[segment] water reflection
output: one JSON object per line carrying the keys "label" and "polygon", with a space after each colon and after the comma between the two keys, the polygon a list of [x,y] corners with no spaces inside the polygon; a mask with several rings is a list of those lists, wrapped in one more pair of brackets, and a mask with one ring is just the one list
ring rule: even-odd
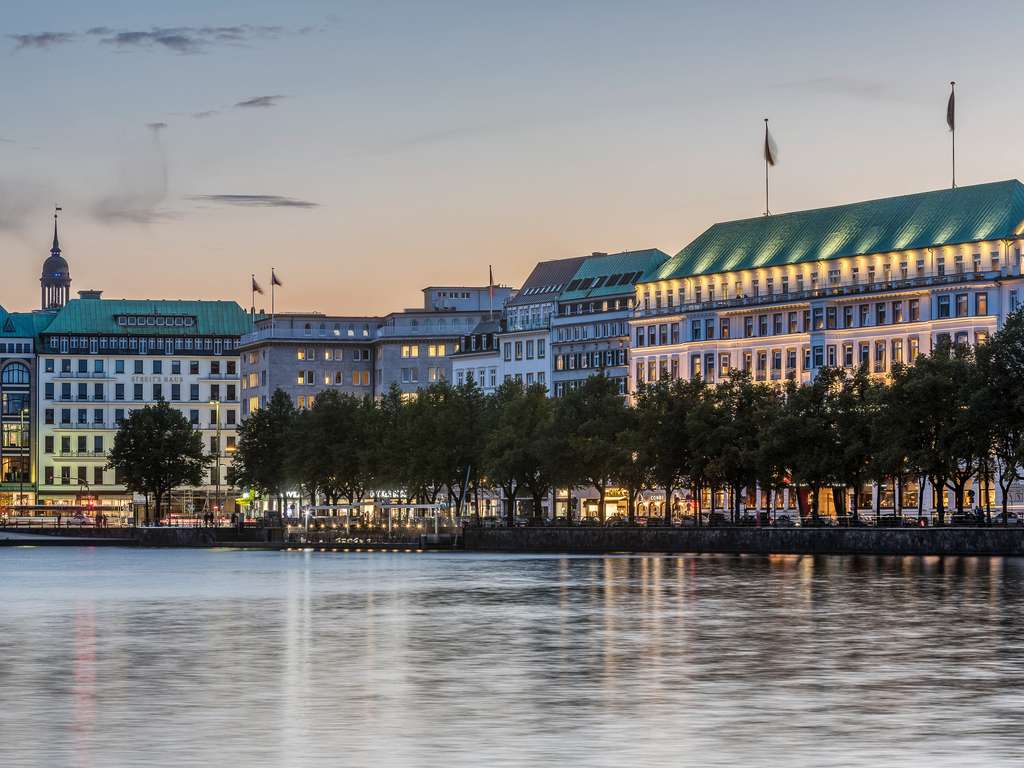
{"label": "water reflection", "polygon": [[17,766],[300,766],[330,764],[389,766],[648,765],[737,766],[1012,765],[1024,755],[1024,739],[1017,726],[1024,669],[1019,598],[1024,577],[1023,561],[977,558],[667,556],[663,557],[526,557],[387,553],[262,552],[0,549],[0,685],[3,691],[0,736],[5,765]]}

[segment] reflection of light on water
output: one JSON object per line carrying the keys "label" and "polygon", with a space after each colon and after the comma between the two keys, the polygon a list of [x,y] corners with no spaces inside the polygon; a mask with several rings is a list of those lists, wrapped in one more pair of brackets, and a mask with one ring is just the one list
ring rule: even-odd
{"label": "reflection of light on water", "polygon": [[599,557],[376,553],[297,557],[257,551],[226,558],[188,551],[40,550],[6,551],[0,559],[3,713],[0,725],[4,766],[252,766],[370,765],[458,768],[565,765],[736,766],[775,768],[824,764],[871,768],[882,765],[1003,766],[1024,751],[1024,735],[1011,725],[1024,700],[1024,619],[1015,605],[1024,588],[1024,561],[1012,559],[691,555]]}
{"label": "reflection of light on water", "polygon": [[76,766],[91,766],[95,763],[92,758],[92,745],[96,716],[96,630],[95,609],[93,603],[86,603],[76,607],[74,615],[74,648],[72,697],[72,728],[75,744],[74,754]]}

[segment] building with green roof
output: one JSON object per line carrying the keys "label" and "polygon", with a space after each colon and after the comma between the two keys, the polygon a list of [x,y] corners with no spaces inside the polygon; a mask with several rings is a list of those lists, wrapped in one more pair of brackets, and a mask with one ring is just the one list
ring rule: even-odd
{"label": "building with green roof", "polygon": [[557,310],[551,321],[552,379],[551,391],[556,398],[581,385],[589,376],[601,371],[618,382],[623,395],[627,390],[629,330],[628,320],[633,308],[635,285],[643,275],[657,268],[669,259],[668,255],[656,248],[607,254],[596,252],[584,258],[558,295]]}
{"label": "building with green roof", "polygon": [[[811,379],[818,368],[834,364],[853,365],[870,360],[873,371],[881,375],[946,338],[971,342],[987,338],[1019,303],[1021,233],[1024,229],[1024,183],[1011,180],[714,224],[672,258],[648,271],[638,283],[633,350],[658,350],[632,371],[635,385],[661,377],[662,366],[683,376],[719,377],[736,365],[768,380]],[[879,336],[884,326],[886,337],[898,331],[901,343],[881,349]],[[694,345],[702,349],[699,361],[695,352],[682,359],[679,352]],[[961,329],[955,319],[984,317]],[[740,353],[738,347],[759,347]]]}
{"label": "building with green roof", "polygon": [[[739,368],[758,382],[783,386],[787,381],[810,382],[824,368],[864,369],[880,380],[888,379],[894,368],[946,344],[983,345],[1020,306],[1024,291],[1021,269],[1024,223],[1024,184],[1009,180],[720,223],[710,227],[671,259],[647,272],[637,285],[637,307],[632,320],[630,390],[666,379],[687,378],[719,383]],[[921,490],[927,515],[934,495],[911,479],[902,488],[913,506]],[[872,490],[885,514],[893,514],[892,494],[883,487]],[[786,491],[780,506],[795,510],[798,499]],[[833,509],[830,493],[820,497],[826,515]]]}
{"label": "building with green roof", "polygon": [[104,299],[98,291],[80,291],[79,296],[48,312],[32,313],[46,319],[36,331],[38,342],[37,387],[38,439],[35,447],[39,506],[85,508],[114,517],[131,518],[136,502],[106,465],[106,457],[121,421],[133,410],[164,400],[178,409],[201,433],[214,462],[202,487],[182,490],[173,502],[174,512],[186,516],[231,513],[235,494],[223,479],[225,460],[234,449],[237,426],[241,419],[240,338],[252,330],[253,318],[234,301]]}

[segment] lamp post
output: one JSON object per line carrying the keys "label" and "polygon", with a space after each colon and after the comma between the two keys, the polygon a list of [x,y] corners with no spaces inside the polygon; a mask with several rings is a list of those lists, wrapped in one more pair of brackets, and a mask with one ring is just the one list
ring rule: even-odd
{"label": "lamp post", "polygon": [[[26,417],[29,411],[27,407],[20,408],[20,425],[19,448],[24,449],[28,449],[28,444],[26,426]],[[19,504],[23,507],[25,503],[24,494],[24,488],[25,472],[23,467],[19,474]],[[31,465],[30,451],[27,455],[29,459],[29,465]]]}
{"label": "lamp post", "polygon": [[[221,505],[220,496],[220,450],[221,434],[220,411],[221,402],[218,398],[217,400],[211,400],[210,404],[214,407],[214,411],[216,423],[216,441],[214,454],[215,468],[215,503],[219,510]],[[213,517],[214,526],[216,524],[216,517]]]}

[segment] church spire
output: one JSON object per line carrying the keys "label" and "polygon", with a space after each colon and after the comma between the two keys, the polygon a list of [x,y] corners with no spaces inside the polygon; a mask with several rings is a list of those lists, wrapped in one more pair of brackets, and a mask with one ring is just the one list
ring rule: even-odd
{"label": "church spire", "polygon": [[62,207],[58,206],[55,207],[54,220],[54,233],[51,253],[57,255],[61,254],[58,237],[58,212],[62,212]]}

